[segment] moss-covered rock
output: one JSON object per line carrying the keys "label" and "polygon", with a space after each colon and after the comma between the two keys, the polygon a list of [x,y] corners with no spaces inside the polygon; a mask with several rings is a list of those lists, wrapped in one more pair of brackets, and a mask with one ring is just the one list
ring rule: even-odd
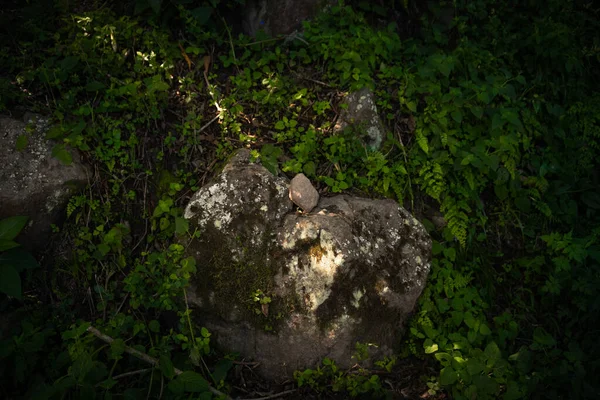
{"label": "moss-covered rock", "polygon": [[215,333],[218,344],[260,361],[265,375],[274,378],[289,376],[295,369],[312,366],[325,357],[334,358],[342,367],[349,364],[357,342],[377,343],[373,357],[389,355],[400,338],[403,326],[424,286],[429,269],[431,241],[420,223],[394,201],[356,198],[344,195],[321,199],[312,213],[294,213],[287,192],[287,180],[274,176],[263,167],[250,163],[247,150],[235,155],[215,181],[196,192],[184,214],[200,234],[190,244],[187,251],[198,260],[198,272],[188,299],[200,308],[199,321]]}

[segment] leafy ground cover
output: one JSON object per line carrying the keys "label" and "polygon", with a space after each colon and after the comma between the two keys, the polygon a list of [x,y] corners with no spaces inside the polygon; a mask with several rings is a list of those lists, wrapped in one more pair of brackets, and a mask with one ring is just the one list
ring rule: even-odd
{"label": "leafy ground cover", "polygon": [[[29,109],[51,116],[54,124],[47,137],[56,141],[53,155],[68,164],[75,149],[95,168],[91,185],[69,202],[66,224],[54,235],[57,251],[42,256],[40,269],[23,271],[23,301],[3,297],[0,308],[7,319],[0,344],[0,392],[4,397],[205,398],[280,390],[291,396],[385,397],[407,395],[456,399],[597,398],[600,245],[598,161],[600,150],[600,101],[597,72],[600,68],[599,14],[591,3],[572,1],[527,2],[518,6],[484,0],[436,4],[424,11],[411,2],[341,3],[306,25],[303,34],[277,38],[240,36],[224,17],[239,4],[144,1],[104,4],[36,0],[14,3],[1,14],[0,111],[18,114]],[[191,233],[181,211],[190,195],[209,179],[234,149],[253,148],[254,156],[275,174],[306,173],[324,194],[344,191],[395,198],[423,220],[434,240],[431,276],[396,358],[378,361],[376,370],[359,367],[368,349],[357,344],[357,368],[343,372],[329,359],[319,368],[296,372],[296,384],[270,389],[250,375],[252,365],[212,348],[208,331],[195,325],[184,299],[187,282],[197,267],[174,237]],[[343,108],[342,93],[367,86],[373,90],[389,134],[380,151],[369,151],[360,143],[361,129],[333,135],[334,122]],[[239,386],[244,373],[253,384]]]}

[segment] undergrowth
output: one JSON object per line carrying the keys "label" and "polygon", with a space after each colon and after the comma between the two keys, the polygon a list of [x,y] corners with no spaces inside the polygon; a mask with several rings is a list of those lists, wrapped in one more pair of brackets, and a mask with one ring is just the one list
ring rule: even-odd
{"label": "undergrowth", "polygon": [[[238,36],[218,13],[225,5],[216,0],[197,5],[184,1],[141,1],[86,11],[69,9],[68,1],[31,1],[3,15],[7,23],[29,17],[44,20],[39,6],[50,5],[45,23],[3,29],[0,111],[32,110],[48,114],[54,123],[47,136],[56,142],[52,155],[68,165],[76,149],[97,171],[90,186],[69,201],[66,224],[54,236],[73,251],[46,255],[44,272],[30,271],[23,284],[31,289],[22,301],[4,297],[0,307],[8,315],[0,344],[0,392],[5,398],[122,397],[184,398],[196,392],[205,399],[233,389],[227,379],[234,357],[220,355],[210,346],[210,332],[195,324],[184,298],[196,261],[184,257],[183,239],[193,235],[181,213],[186,201],[236,148],[247,147],[274,174],[306,173],[325,192],[348,191],[395,198],[421,218],[434,240],[431,274],[398,355],[429,359],[438,366],[439,375],[422,377],[431,396],[444,390],[456,399],[585,398],[597,397],[600,349],[597,342],[600,247],[598,175],[600,124],[598,12],[591,4],[569,1],[530,2],[516,7],[485,0],[439,4],[420,14],[420,31],[406,38],[399,26],[418,6],[390,1],[385,8],[364,3],[335,5],[305,26],[302,35],[272,38]],[[340,371],[332,360],[323,360],[323,366],[295,373],[300,388],[358,396],[386,396],[380,379],[366,370]],[[364,87],[371,88],[388,135],[380,150],[367,150],[360,127],[339,132],[333,127],[344,106],[343,93]],[[426,210],[440,211],[446,223],[432,224]],[[380,362],[383,368],[392,371],[394,362]],[[135,358],[136,349],[153,361]]]}

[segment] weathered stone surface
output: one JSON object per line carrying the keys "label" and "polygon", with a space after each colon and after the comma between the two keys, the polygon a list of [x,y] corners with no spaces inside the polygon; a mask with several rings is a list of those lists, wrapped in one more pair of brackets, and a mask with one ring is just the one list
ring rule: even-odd
{"label": "weathered stone surface", "polygon": [[243,14],[243,26],[245,33],[251,36],[255,36],[258,31],[262,29],[268,34],[273,36],[281,34],[286,35],[301,27],[302,21],[312,18],[322,7],[327,2],[323,0],[247,0],[245,6]]}
{"label": "weathered stone surface", "polygon": [[[0,117],[0,218],[17,215],[24,215],[30,218],[28,225],[18,238],[24,247],[33,251],[42,249],[46,243],[52,224],[59,224],[64,216],[64,208],[68,200],[76,190],[87,182],[87,170],[79,161],[78,155],[74,153],[74,162],[68,166],[63,165],[51,155],[53,144],[44,138],[49,123],[46,119],[32,114],[26,114],[24,122],[6,117]],[[27,145],[20,152],[16,148],[16,142],[20,135],[27,136]]]}
{"label": "weathered stone surface", "polygon": [[309,212],[316,206],[319,200],[319,194],[310,181],[304,174],[300,173],[295,176],[291,181],[289,187],[289,196],[290,200],[304,211]]}
{"label": "weathered stone surface", "polygon": [[356,342],[377,343],[371,355],[375,358],[390,354],[399,341],[405,322],[424,286],[429,269],[431,241],[421,224],[394,201],[356,198],[345,195],[321,199],[311,214],[294,213],[287,195],[285,180],[274,176],[261,166],[249,163],[247,150],[235,156],[215,182],[202,188],[194,196],[185,211],[193,229],[197,226],[202,234],[188,246],[188,253],[196,257],[199,269],[188,295],[189,302],[201,308],[199,314],[200,322],[214,333],[218,345],[259,361],[261,373],[270,378],[287,378],[298,368],[312,367],[326,356],[335,359],[343,368],[351,365]]}
{"label": "weathered stone surface", "polygon": [[355,127],[366,132],[367,138],[367,145],[373,150],[379,149],[386,135],[385,129],[379,117],[374,96],[369,88],[363,88],[347,95],[343,101],[349,105],[341,114],[334,130],[340,131],[350,126]]}

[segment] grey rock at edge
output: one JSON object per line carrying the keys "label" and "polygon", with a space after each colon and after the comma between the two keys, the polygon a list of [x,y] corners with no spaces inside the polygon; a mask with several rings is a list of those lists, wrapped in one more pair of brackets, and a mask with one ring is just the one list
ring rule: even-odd
{"label": "grey rock at edge", "polygon": [[[311,214],[296,214],[287,195],[287,181],[271,174],[263,167],[249,162],[250,152],[243,150],[236,154],[214,182],[200,189],[192,198],[183,215],[190,220],[190,230],[200,230],[200,236],[190,243],[186,253],[197,260],[198,270],[187,293],[189,302],[199,308],[198,322],[212,331],[218,345],[260,362],[259,372],[270,379],[289,379],[295,370],[315,366],[325,357],[333,358],[341,368],[352,366],[356,342],[378,344],[371,352],[372,360],[392,354],[401,337],[406,322],[425,284],[430,266],[431,241],[422,225],[393,200],[373,200],[342,195],[321,199]],[[271,298],[266,307],[257,303],[257,294]]]}
{"label": "grey rock at edge", "polygon": [[[70,166],[63,165],[51,155],[53,143],[45,139],[48,123],[47,118],[26,113],[25,118],[27,123],[7,117],[0,117],[0,219],[12,216],[21,215],[29,217],[29,223],[17,239],[27,250],[33,251],[42,250],[46,245],[52,224],[60,224],[65,216],[65,207],[70,197],[88,181],[88,171],[79,161],[78,155],[74,153],[74,161]],[[25,135],[27,143],[22,151],[16,150],[16,142],[21,135]],[[26,129],[28,123],[31,129]]]}
{"label": "grey rock at edge", "polygon": [[375,101],[374,95],[370,89],[366,88],[348,94],[343,101],[349,105],[341,114],[334,130],[338,132],[349,127],[355,127],[366,133],[367,139],[367,146],[372,150],[378,150],[381,146],[386,134],[385,128],[379,116]]}
{"label": "grey rock at edge", "polygon": [[247,35],[255,36],[258,31],[262,29],[269,35],[275,36],[282,34],[286,35],[291,33],[297,29],[301,28],[302,22],[315,16],[328,2],[323,0],[246,0],[242,14],[242,23],[244,31]]}

